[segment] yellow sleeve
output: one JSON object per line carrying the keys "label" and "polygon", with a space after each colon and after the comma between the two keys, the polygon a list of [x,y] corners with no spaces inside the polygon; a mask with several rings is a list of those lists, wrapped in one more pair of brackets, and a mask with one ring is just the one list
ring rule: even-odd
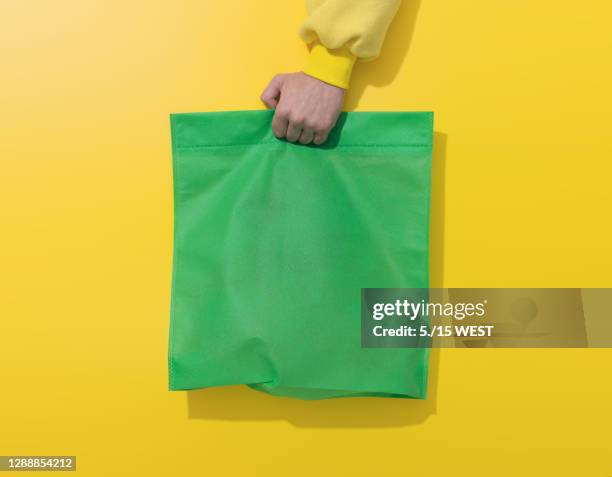
{"label": "yellow sleeve", "polygon": [[300,35],[306,43],[313,43],[308,63],[303,72],[333,85],[343,88],[348,88],[352,69],[356,59],[373,59],[379,54],[389,25],[399,7],[401,0],[306,0],[309,16],[300,29]]}

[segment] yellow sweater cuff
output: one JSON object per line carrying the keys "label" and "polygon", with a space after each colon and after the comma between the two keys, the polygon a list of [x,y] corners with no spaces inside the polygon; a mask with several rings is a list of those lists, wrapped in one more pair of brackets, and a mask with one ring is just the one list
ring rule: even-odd
{"label": "yellow sweater cuff", "polygon": [[307,66],[304,70],[305,73],[332,85],[345,89],[349,88],[350,77],[356,58],[347,48],[329,50],[319,43],[315,43],[311,50]]}

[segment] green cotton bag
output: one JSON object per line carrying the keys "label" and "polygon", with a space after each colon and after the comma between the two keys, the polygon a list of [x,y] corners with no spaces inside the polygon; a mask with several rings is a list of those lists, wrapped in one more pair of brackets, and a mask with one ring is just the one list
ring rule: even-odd
{"label": "green cotton bag", "polygon": [[175,224],[169,360],[169,386],[172,391],[240,384],[275,395],[306,399],[358,396],[425,398],[429,350],[425,348],[362,348],[361,343],[361,288],[428,288],[428,237],[433,115],[425,112],[345,112],[324,146],[306,146],[276,139],[271,130],[272,111],[239,111],[235,112],[171,114]]}

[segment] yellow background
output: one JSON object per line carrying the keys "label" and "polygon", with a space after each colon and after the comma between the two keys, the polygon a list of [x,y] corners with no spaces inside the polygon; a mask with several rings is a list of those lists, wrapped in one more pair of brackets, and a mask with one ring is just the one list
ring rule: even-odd
{"label": "yellow background", "polygon": [[[260,108],[259,95],[273,73],[297,70],[304,64],[306,49],[295,33],[306,12],[301,0],[151,1],[83,0],[35,1],[4,0],[0,4],[0,269],[0,454],[77,454],[80,474],[90,476],[131,475],[327,475],[612,476],[610,350],[444,350],[433,354],[429,401],[421,402],[367,399],[303,402],[274,398],[241,388],[170,394],[166,389],[166,349],[170,284],[172,216],[169,112]],[[359,110],[435,110],[436,118],[432,244],[433,285],[442,286],[611,287],[610,210],[612,205],[610,120],[611,90],[612,4],[607,0],[458,0],[405,0],[378,61],[357,66],[347,107]]]}

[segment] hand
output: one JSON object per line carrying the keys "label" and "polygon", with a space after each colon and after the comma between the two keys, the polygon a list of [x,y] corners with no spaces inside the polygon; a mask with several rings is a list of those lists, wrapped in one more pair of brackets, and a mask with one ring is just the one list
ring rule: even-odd
{"label": "hand", "polygon": [[276,108],[272,124],[272,129],[276,137],[281,138],[285,137],[290,142],[298,141],[303,144],[313,143],[319,145],[324,142],[335,125],[342,108],[345,94],[345,90],[334,86],[301,72],[287,74],[280,74],[274,77],[261,95],[261,100],[270,108]]}

